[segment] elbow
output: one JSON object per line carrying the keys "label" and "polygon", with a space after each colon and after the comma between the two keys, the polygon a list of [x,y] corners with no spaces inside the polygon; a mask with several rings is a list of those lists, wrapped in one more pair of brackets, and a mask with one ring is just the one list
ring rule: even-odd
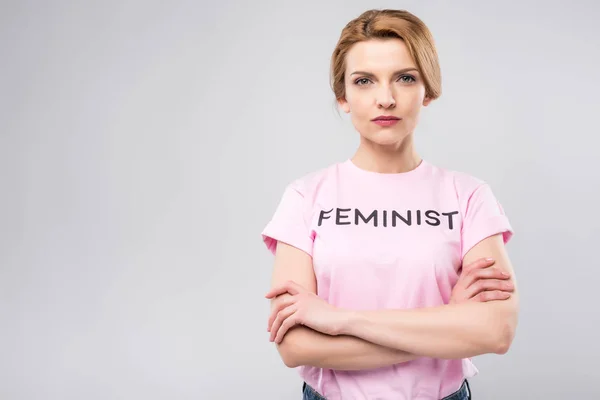
{"label": "elbow", "polygon": [[276,345],[281,358],[286,367],[291,368],[297,368],[300,364],[297,355],[296,347],[294,342],[291,337],[284,337],[281,343]]}
{"label": "elbow", "polygon": [[494,344],[494,353],[501,355],[506,354],[509,350],[513,342],[516,333],[517,321],[516,311],[508,318],[504,318],[500,326],[495,328],[496,334],[492,336],[495,337]]}
{"label": "elbow", "polygon": [[299,366],[297,359],[293,353],[293,352],[284,346],[283,350],[280,347],[279,351],[281,358],[286,367],[291,368],[295,368]]}
{"label": "elbow", "polygon": [[295,368],[306,364],[310,362],[310,356],[313,347],[309,346],[310,338],[307,334],[310,329],[303,326],[298,325],[291,328],[285,335],[281,343],[277,344],[277,348],[281,358],[285,365],[289,368]]}
{"label": "elbow", "polygon": [[504,329],[505,332],[496,340],[494,353],[501,355],[506,354],[509,350],[512,344],[515,335],[514,331],[508,325]]}

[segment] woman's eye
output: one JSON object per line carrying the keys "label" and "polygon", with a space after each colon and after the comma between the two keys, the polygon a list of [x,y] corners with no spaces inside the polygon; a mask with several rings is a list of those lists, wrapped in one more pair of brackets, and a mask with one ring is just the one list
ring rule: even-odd
{"label": "woman's eye", "polygon": [[[416,78],[411,75],[403,75],[398,79],[403,83],[412,83],[416,81]],[[367,78],[360,78],[355,81],[355,85],[363,86],[367,84],[367,83],[371,81]]]}
{"label": "woman's eye", "polygon": [[[411,83],[417,80],[412,76],[410,75],[404,75],[400,77],[400,81],[401,80],[405,83]],[[408,80],[404,80],[404,78],[408,78]]]}

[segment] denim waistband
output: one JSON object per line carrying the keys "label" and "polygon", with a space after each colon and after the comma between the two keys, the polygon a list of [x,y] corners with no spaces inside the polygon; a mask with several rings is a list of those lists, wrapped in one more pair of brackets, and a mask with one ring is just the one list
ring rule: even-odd
{"label": "denim waistband", "polygon": [[462,384],[460,388],[455,392],[443,398],[442,400],[471,400],[472,398],[470,387],[468,381],[465,379]]}
{"label": "denim waistband", "polygon": [[302,388],[303,396],[302,400],[327,400],[327,399],[318,393],[318,392],[305,382],[304,381]]}
{"label": "denim waistband", "polygon": [[[468,382],[465,378],[460,388],[455,392],[454,392],[440,400],[471,400],[472,398],[470,387]],[[320,394],[318,392],[305,382],[304,381],[302,388],[303,396],[303,400],[328,400]]]}

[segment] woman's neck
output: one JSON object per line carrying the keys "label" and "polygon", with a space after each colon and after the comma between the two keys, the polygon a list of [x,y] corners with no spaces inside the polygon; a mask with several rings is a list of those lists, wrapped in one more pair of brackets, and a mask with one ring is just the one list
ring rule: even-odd
{"label": "woman's neck", "polygon": [[407,137],[403,144],[398,148],[394,149],[371,142],[369,144],[365,139],[361,138],[361,143],[351,160],[358,167],[367,171],[382,173],[402,173],[410,171],[418,167],[422,160],[415,150],[411,138]]}

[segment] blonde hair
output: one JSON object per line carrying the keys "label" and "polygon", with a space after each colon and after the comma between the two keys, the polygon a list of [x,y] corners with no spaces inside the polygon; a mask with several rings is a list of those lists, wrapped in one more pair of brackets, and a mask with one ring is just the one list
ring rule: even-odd
{"label": "blonde hair", "polygon": [[330,83],[336,99],[345,99],[345,81],[346,58],[348,52],[353,45],[359,42],[374,39],[382,39],[397,38],[403,40],[406,45],[422,76],[425,87],[425,96],[433,100],[441,96],[441,75],[438,57],[432,34],[422,20],[405,10],[395,10],[389,9],[377,10],[373,9],[365,12],[348,23],[343,30],[331,57],[331,68]]}

